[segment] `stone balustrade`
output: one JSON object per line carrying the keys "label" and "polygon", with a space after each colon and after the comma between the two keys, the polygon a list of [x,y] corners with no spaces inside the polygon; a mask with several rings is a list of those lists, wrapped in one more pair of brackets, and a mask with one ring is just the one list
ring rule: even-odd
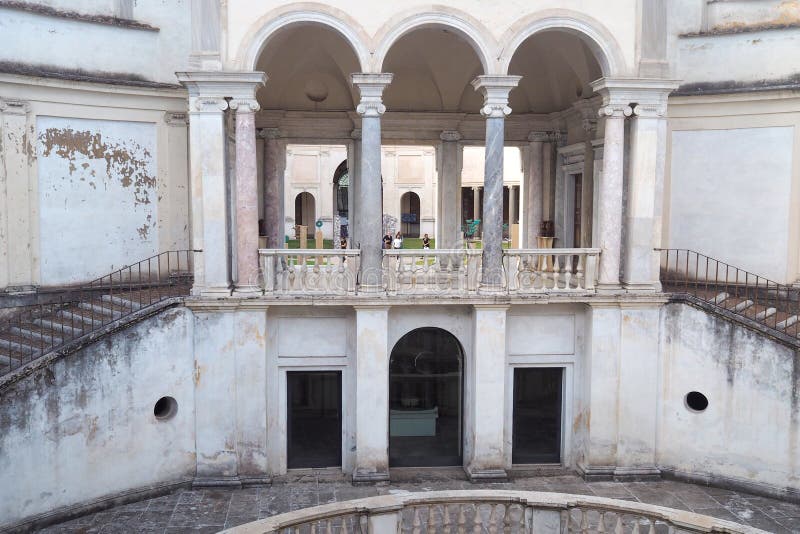
{"label": "stone balustrade", "polygon": [[[478,249],[433,249],[429,250],[383,250],[380,294],[392,296],[467,296],[479,293],[482,267],[482,251]],[[360,293],[359,271],[361,255],[359,250],[273,249],[260,249],[262,285],[266,296],[319,296],[355,295]],[[597,266],[600,249],[593,248],[557,249],[523,249],[505,250],[503,260],[503,294],[522,295],[545,293],[577,293],[594,291],[597,277]]]}
{"label": "stone balustrade", "polygon": [[481,533],[492,534],[510,533],[529,534],[611,532],[618,534],[693,533],[725,532],[733,534],[757,534],[765,531],[699,514],[633,502],[585,496],[537,492],[476,490],[472,491],[446,491],[387,495],[335,503],[303,509],[247,524],[225,531],[229,534],[283,534],[348,532],[363,534]]}
{"label": "stone balustrade", "polygon": [[504,268],[506,275],[506,286],[509,293],[521,294],[567,291],[593,291],[596,284],[597,264],[600,253],[600,248],[558,248],[554,249],[517,249],[504,251]]}
{"label": "stone balustrade", "polygon": [[429,250],[385,250],[383,264],[385,287],[389,295],[427,295],[450,294],[469,294],[477,291],[480,278],[481,260],[481,251],[464,249],[433,249]]}
{"label": "stone balustrade", "polygon": [[360,258],[360,251],[348,249],[343,250],[291,249],[259,249],[263,279],[263,285],[266,296],[282,294],[302,296],[317,295],[352,295],[356,293]]}

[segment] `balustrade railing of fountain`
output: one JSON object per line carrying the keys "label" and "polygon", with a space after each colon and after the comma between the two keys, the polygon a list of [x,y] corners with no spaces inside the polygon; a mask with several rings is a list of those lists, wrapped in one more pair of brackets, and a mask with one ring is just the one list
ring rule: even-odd
{"label": "balustrade railing of fountain", "polygon": [[479,490],[475,491],[449,491],[395,494],[329,504],[290,512],[228,530],[229,534],[318,534],[327,533],[388,534],[467,534],[558,534],[579,533],[654,534],[710,533],[753,534],[765,532],[755,528],[703,515],[646,504],[588,496],[536,492]]}
{"label": "balustrade railing of fountain", "polygon": [[600,248],[555,248],[553,249],[514,249],[504,251],[504,267],[508,292],[514,294],[521,294],[567,291],[593,291],[596,285],[597,265],[600,253]]}
{"label": "balustrade railing of fountain", "polygon": [[266,295],[282,294],[291,295],[352,295],[356,293],[359,268],[360,251],[356,249],[263,249],[259,251],[263,280],[263,285]]}
{"label": "balustrade railing of fountain", "polygon": [[476,292],[480,278],[481,260],[481,251],[465,249],[432,249],[428,250],[384,250],[383,268],[384,272],[384,284],[389,295],[426,295],[449,294],[467,294]]}

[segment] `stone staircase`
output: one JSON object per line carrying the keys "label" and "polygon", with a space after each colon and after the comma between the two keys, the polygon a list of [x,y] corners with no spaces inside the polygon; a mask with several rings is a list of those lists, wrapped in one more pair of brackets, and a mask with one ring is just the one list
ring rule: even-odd
{"label": "stone staircase", "polygon": [[661,249],[661,284],[664,292],[698,305],[710,311],[741,322],[772,337],[791,344],[800,347],[800,290],[792,286],[778,283],[693,251],[684,249]]}
{"label": "stone staircase", "polygon": [[192,284],[191,251],[169,251],[141,261],[79,287],[67,289],[56,301],[6,309],[0,324],[0,376],[10,373],[54,351],[61,350],[90,338],[115,330],[160,310],[188,294]]}

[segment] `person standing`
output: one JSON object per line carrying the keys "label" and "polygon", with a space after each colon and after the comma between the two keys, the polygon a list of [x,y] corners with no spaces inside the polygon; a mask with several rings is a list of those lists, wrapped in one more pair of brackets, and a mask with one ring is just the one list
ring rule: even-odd
{"label": "person standing", "polygon": [[399,230],[396,234],[392,244],[393,249],[401,249],[402,247],[402,236]]}
{"label": "person standing", "polygon": [[384,236],[383,239],[383,248],[386,249],[391,249],[393,240],[392,239],[391,234],[387,232]]}
{"label": "person standing", "polygon": [[430,239],[428,234],[426,233],[423,238],[422,240],[423,250],[429,250],[430,248]]}

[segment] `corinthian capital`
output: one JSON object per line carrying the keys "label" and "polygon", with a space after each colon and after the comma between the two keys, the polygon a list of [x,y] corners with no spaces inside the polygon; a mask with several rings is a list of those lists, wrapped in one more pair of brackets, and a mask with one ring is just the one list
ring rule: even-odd
{"label": "corinthian capital", "polygon": [[510,114],[512,110],[508,105],[508,98],[510,91],[517,86],[522,76],[497,76],[481,75],[471,82],[475,90],[481,92],[484,97],[484,104],[480,111],[482,115],[488,118],[502,118]]}
{"label": "corinthian capital", "polygon": [[357,113],[365,117],[374,117],[382,115],[386,110],[382,102],[382,93],[386,86],[392,81],[393,75],[390,73],[352,73],[351,78],[352,82],[359,90],[361,98],[356,110]]}
{"label": "corinthian capital", "polygon": [[447,142],[461,141],[462,135],[458,131],[454,130],[447,130],[441,132],[440,136],[440,140]]}

